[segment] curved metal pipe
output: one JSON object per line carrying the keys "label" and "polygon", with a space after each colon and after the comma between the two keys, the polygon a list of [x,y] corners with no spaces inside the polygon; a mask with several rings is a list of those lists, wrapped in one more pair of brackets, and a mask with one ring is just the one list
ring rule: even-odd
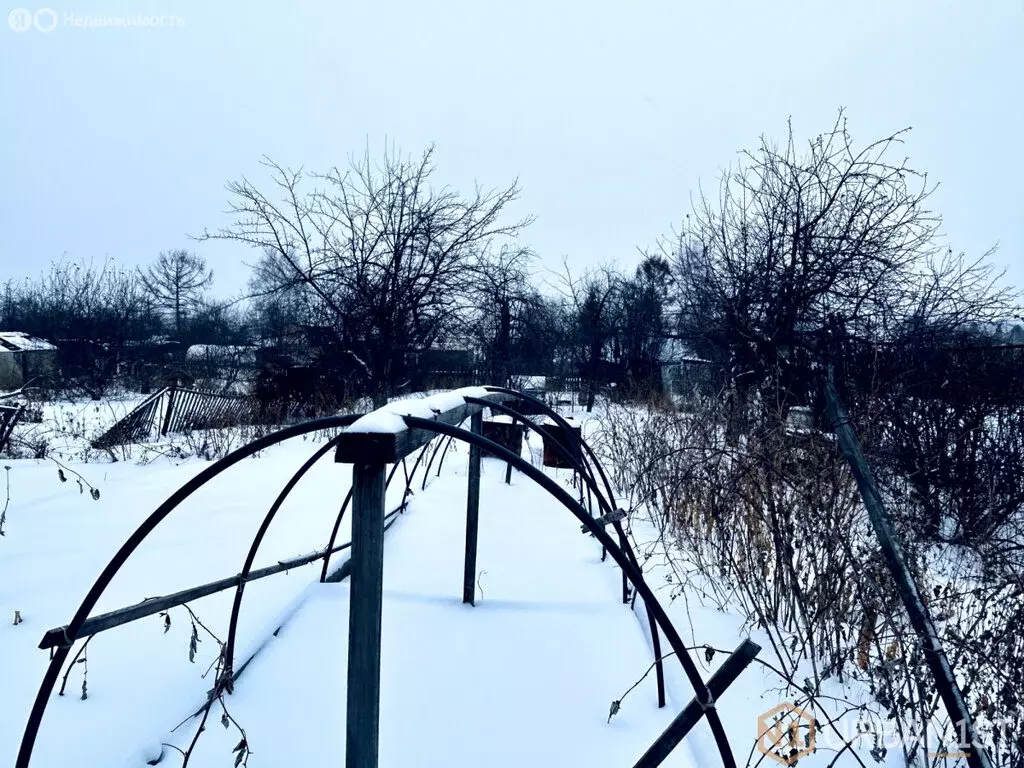
{"label": "curved metal pipe", "polygon": [[[282,489],[269,509],[254,537],[239,575],[229,621],[229,628],[225,648],[225,678],[228,682],[227,689],[231,693],[231,685],[238,620],[246,582],[256,556],[270,525],[283,503],[297,484],[314,465],[338,443],[337,437],[329,441],[304,462]],[[329,552],[334,543],[332,539],[327,551]]]}
{"label": "curved metal pipe", "polygon": [[[588,494],[592,491],[603,510],[602,514],[610,514],[614,509],[598,488],[592,473],[588,474],[582,467],[582,451],[574,457],[561,442],[541,431],[540,427],[520,412],[502,403],[496,403],[472,397],[464,397],[467,403],[486,405],[517,420],[521,421],[526,428],[533,430],[549,440],[551,444],[561,452],[564,458],[575,466],[581,479],[581,483],[586,483]],[[665,682],[660,637],[657,625],[651,610],[647,606],[647,618],[650,625],[652,648],[654,654],[659,707],[664,707],[666,702]],[[614,521],[613,526],[619,540],[619,546],[641,573],[642,569],[619,521]],[[626,583],[625,571],[623,571],[623,603],[628,602],[628,587]],[[581,493],[581,507],[583,502]],[[570,435],[572,430],[567,430]]]}
{"label": "curved metal pipe", "polygon": [[565,506],[606,548],[649,607],[678,659],[708,720],[726,768],[735,768],[736,764],[713,699],[686,647],[667,615],[643,577],[642,573],[596,520],[590,517],[585,508],[548,475],[497,443],[472,432],[437,421],[405,415],[404,420],[408,426],[445,434],[479,448],[505,461],[510,462],[520,471],[532,479]]}
{"label": "curved metal pipe", "polygon": [[[522,392],[504,387],[490,386],[483,387],[488,391],[513,395],[533,403],[541,408],[545,414],[554,420],[565,430],[574,433],[570,425],[565,419],[546,403],[537,398]],[[614,504],[615,500],[614,493],[610,484],[593,451],[580,433],[579,442],[596,465],[606,488],[609,500]]]}
{"label": "curved metal pipe", "polygon": [[[579,435],[572,429],[571,425],[552,408],[539,399],[527,394],[503,387],[487,386],[486,391],[498,392],[512,395],[535,404],[547,415],[555,421],[568,434],[575,437],[576,447],[584,449],[603,480],[611,505],[615,506],[615,499],[614,492],[601,464],[593,450],[582,435],[582,429]],[[593,485],[596,486],[593,469],[585,459],[581,449],[580,454],[580,462],[576,470],[582,474],[584,470],[579,467],[586,467]],[[635,555],[624,536],[621,526],[616,525],[616,530],[620,535],[624,549],[637,562]],[[659,703],[663,706],[664,698],[664,682],[660,665],[658,669]],[[625,577],[623,576],[622,594],[624,603],[628,602],[628,588]],[[607,554],[602,550],[602,562]]]}
{"label": "curved metal pipe", "polygon": [[50,660],[32,707],[19,749],[14,768],[28,768],[40,725],[51,693],[79,629],[105,590],[128,558],[157,526],[179,505],[207,482],[244,459],[264,449],[292,438],[320,430],[349,426],[359,415],[345,415],[328,417],[287,427],[258,439],[224,457],[202,471],[178,489],[145,520],[121,546],[93,584],[66,628],[66,644],[56,648]]}
{"label": "curved metal pipe", "polygon": [[[325,551],[330,552],[334,547],[337,535],[345,512],[352,498],[352,488],[348,491],[337,516]],[[329,566],[329,556],[325,558],[321,574],[321,583],[325,582],[328,574]],[[397,463],[393,465],[385,483],[385,490],[389,485],[399,465]]]}
{"label": "curved metal pipe", "polygon": [[[454,441],[449,439],[445,445],[444,449],[441,453],[438,465],[436,476],[439,478],[443,467],[443,463],[447,453]],[[426,476],[423,481],[426,482]]]}
{"label": "curved metal pipe", "polygon": [[428,477],[435,458],[442,447],[443,446],[451,442],[450,438],[448,441],[442,440],[438,441],[433,451],[424,471],[424,478],[421,485],[421,490],[425,489]]}
{"label": "curved metal pipe", "polygon": [[[320,578],[321,583],[326,582],[328,574],[330,553],[334,546],[344,514],[352,498],[352,491],[350,487],[337,516],[325,551],[328,553],[324,560]],[[402,510],[406,505],[411,483],[429,444],[423,447],[411,471],[406,476],[406,487],[401,506]],[[389,486],[398,465],[395,463],[385,482],[385,491]],[[401,465],[405,466],[404,458]]]}
{"label": "curved metal pipe", "polygon": [[352,498],[352,489],[350,487],[336,517],[329,539],[326,549],[327,555],[324,559],[321,572],[320,582],[324,583],[328,576],[330,557],[330,553],[333,548],[345,512]]}
{"label": "curved metal pipe", "polygon": [[574,453],[563,443],[550,434],[544,431],[542,426],[535,423],[522,413],[503,403],[497,403],[487,400],[468,396],[463,398],[467,403],[485,406],[509,416],[514,420],[518,420],[525,426],[540,435],[560,453],[562,457],[572,464],[574,468],[586,484],[588,489],[592,488],[594,493],[598,498],[599,504],[603,504],[604,513],[611,513],[614,509],[598,488],[592,475],[586,471],[579,452]]}

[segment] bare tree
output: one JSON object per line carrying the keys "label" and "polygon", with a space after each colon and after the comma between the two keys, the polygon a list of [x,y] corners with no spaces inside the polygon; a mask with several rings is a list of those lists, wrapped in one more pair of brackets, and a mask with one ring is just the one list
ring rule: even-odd
{"label": "bare tree", "polygon": [[932,189],[926,175],[908,166],[906,159],[894,159],[906,130],[857,149],[841,112],[834,126],[799,151],[791,129],[782,147],[763,139],[757,152],[744,152],[740,167],[724,176],[717,201],[702,197],[679,235],[668,248],[675,263],[681,331],[702,355],[727,367],[742,400],[757,392],[764,408],[771,412],[807,397],[813,365],[826,333],[838,345],[879,343],[957,328],[968,322],[1007,317],[1013,296],[995,286],[997,278],[983,260],[970,260],[938,246],[940,218],[927,207]]}
{"label": "bare tree", "polygon": [[156,262],[145,269],[138,272],[145,288],[153,298],[155,304],[170,313],[175,334],[180,337],[183,330],[183,323],[190,313],[201,305],[203,291],[210,286],[213,280],[213,272],[207,267],[205,259],[197,254],[180,249],[167,252],[161,252]]}
{"label": "bare tree", "polygon": [[575,367],[586,388],[586,407],[588,412],[593,409],[598,388],[608,380],[607,366],[611,353],[611,346],[620,324],[619,312],[620,308],[619,298],[622,285],[622,276],[609,266],[585,272],[582,276],[574,277],[566,263],[562,280],[562,292],[569,304],[571,343]]}
{"label": "bare tree", "polygon": [[38,278],[18,282],[8,281],[0,297],[0,325],[48,339],[56,343],[60,351],[63,384],[82,389],[98,399],[117,378],[119,365],[129,357],[129,343],[144,340],[159,328],[159,319],[134,270],[121,267],[109,260],[99,265],[89,262],[70,262],[62,259],[52,262],[48,271]]}
{"label": "bare tree", "polygon": [[482,354],[485,362],[487,380],[504,386],[511,375],[527,373],[523,366],[535,365],[550,346],[538,337],[536,324],[531,322],[531,317],[544,312],[543,299],[531,283],[530,265],[534,255],[524,248],[504,246],[496,253],[487,250],[478,258],[467,275],[465,298],[460,331]]}
{"label": "bare tree", "polygon": [[332,331],[340,350],[357,361],[378,404],[407,383],[409,354],[427,348],[450,328],[471,258],[491,240],[517,234],[530,220],[502,223],[504,208],[518,197],[518,185],[487,191],[478,188],[466,198],[447,188],[436,188],[430,183],[434,170],[432,147],[417,160],[387,153],[378,164],[368,154],[350,162],[349,167],[312,175],[321,186],[305,192],[303,170],[289,170],[265,158],[279,197],[271,197],[246,179],[229,184],[235,221],[214,233],[204,232],[203,239],[228,239],[259,248],[264,260],[264,275],[275,291],[302,291],[310,315]]}

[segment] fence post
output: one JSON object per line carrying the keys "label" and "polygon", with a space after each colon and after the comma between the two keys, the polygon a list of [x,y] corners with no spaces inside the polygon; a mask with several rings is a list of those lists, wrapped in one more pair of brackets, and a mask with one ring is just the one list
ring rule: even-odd
{"label": "fence post", "polygon": [[[481,449],[471,445],[469,455],[465,563],[463,593],[463,603],[475,605],[475,587],[479,517],[479,501],[481,458]],[[482,434],[483,411],[481,409],[471,416],[471,431],[476,434]]]}
{"label": "fence post", "polygon": [[168,398],[166,411],[161,429],[161,436],[167,436],[171,421],[175,398],[176,385],[171,385],[167,390]]}
{"label": "fence post", "polygon": [[971,713],[942,644],[932,617],[906,560],[898,535],[886,509],[874,477],[843,404],[835,388],[833,370],[830,365],[825,385],[826,413],[837,439],[840,451],[849,465],[887,565],[908,615],[909,620],[921,644],[925,661],[931,672],[950,721],[961,735],[962,754],[970,768],[992,768],[991,760],[975,729]]}
{"label": "fence post", "polygon": [[383,554],[384,525],[385,469],[383,464],[362,465],[354,464],[353,469],[353,482],[351,570],[347,692],[346,768],[377,768],[378,763]]}

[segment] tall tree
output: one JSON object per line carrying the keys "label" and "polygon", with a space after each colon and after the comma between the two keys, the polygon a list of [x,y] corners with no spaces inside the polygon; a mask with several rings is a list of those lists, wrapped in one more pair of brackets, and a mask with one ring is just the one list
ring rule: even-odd
{"label": "tall tree", "polygon": [[594,407],[598,387],[608,379],[607,366],[619,321],[619,298],[622,285],[622,276],[609,266],[585,272],[582,276],[574,277],[566,263],[563,279],[563,294],[567,301],[575,367],[586,389],[586,407],[589,413]]}
{"label": "tall tree", "polygon": [[969,260],[937,245],[940,218],[927,207],[932,188],[925,174],[910,167],[904,158],[894,156],[906,132],[899,132],[861,147],[854,144],[841,112],[834,126],[800,149],[791,130],[781,146],[763,139],[757,151],[744,153],[739,167],[724,176],[718,197],[699,201],[680,236],[669,248],[675,263],[681,331],[702,355],[730,369],[738,398],[772,410],[805,401],[814,385],[814,368],[826,336],[841,347],[932,336],[965,324],[1006,316],[1013,297],[995,286],[996,277],[982,260]]}
{"label": "tall tree", "polygon": [[530,316],[542,311],[542,299],[531,283],[530,263],[534,255],[524,249],[504,245],[496,254],[486,250],[478,259],[469,272],[466,284],[462,329],[463,333],[483,356],[487,380],[504,386],[511,375],[525,373],[523,366],[536,365],[537,357],[529,353],[532,346],[537,353],[544,345],[535,332],[537,327],[530,322]]}
{"label": "tall tree", "polygon": [[639,393],[660,386],[660,369],[661,355],[667,330],[666,306],[672,280],[670,263],[662,256],[652,254],[645,257],[632,278],[622,278],[618,295],[618,309],[615,316],[617,321],[612,344],[612,358],[618,363],[626,378]]}
{"label": "tall tree", "polygon": [[175,336],[182,336],[184,322],[191,313],[201,306],[204,292],[213,282],[213,272],[207,266],[205,259],[197,254],[181,249],[160,253],[155,263],[139,272],[143,285],[152,297],[155,304],[170,313]]}
{"label": "tall tree", "polygon": [[530,220],[503,222],[504,209],[518,197],[518,185],[488,191],[478,188],[469,197],[432,184],[434,170],[433,147],[416,159],[386,153],[379,163],[366,154],[342,170],[336,168],[314,176],[321,188],[309,191],[303,190],[303,175],[265,159],[281,200],[275,199],[245,179],[229,185],[235,219],[229,226],[202,237],[238,241],[259,249],[272,267],[264,270],[281,291],[301,289],[309,304],[310,314],[319,317],[343,351],[358,363],[378,404],[406,382],[409,354],[426,349],[449,330],[455,318],[454,310],[471,260],[489,241],[517,234]]}

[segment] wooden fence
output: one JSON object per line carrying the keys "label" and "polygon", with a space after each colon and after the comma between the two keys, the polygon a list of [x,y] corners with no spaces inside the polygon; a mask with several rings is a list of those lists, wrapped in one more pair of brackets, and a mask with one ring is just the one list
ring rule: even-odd
{"label": "wooden fence", "polygon": [[258,411],[251,397],[210,393],[177,386],[163,388],[147,399],[92,442],[94,448],[103,449],[118,445],[142,441],[156,436],[193,430],[233,426],[255,423]]}
{"label": "wooden fence", "polygon": [[22,406],[0,406],[0,452],[6,449],[14,428],[21,416],[23,411]]}

